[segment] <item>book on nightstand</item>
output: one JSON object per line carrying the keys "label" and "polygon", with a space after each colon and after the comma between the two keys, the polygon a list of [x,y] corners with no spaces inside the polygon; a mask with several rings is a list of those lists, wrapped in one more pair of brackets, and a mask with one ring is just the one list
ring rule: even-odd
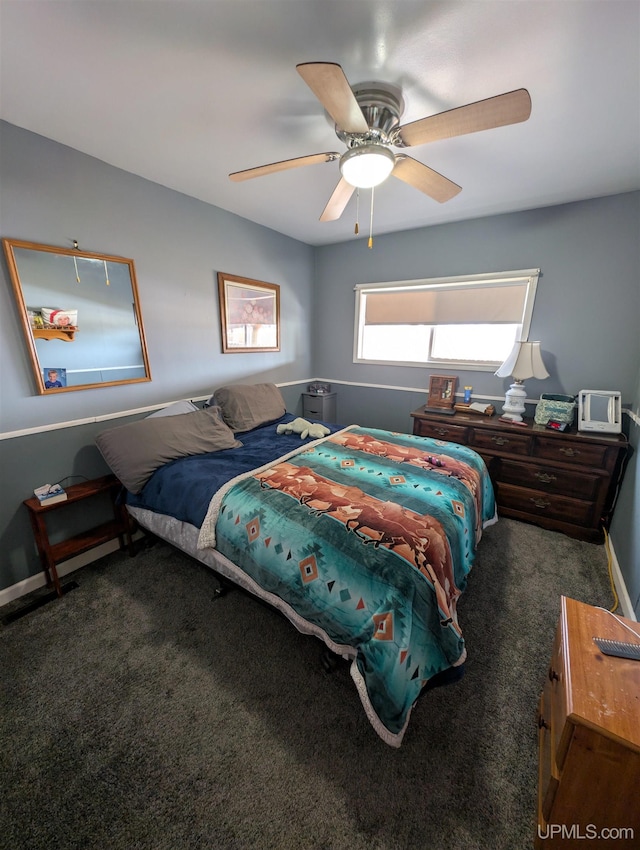
{"label": "book on nightstand", "polygon": [[48,485],[48,484],[34,489],[34,494],[38,499],[41,505],[48,505],[67,500],[67,494],[63,488],[58,484]]}
{"label": "book on nightstand", "polygon": [[476,402],[471,403],[458,403],[454,404],[455,411],[472,413],[489,416],[493,416],[495,412],[495,408],[490,404]]}

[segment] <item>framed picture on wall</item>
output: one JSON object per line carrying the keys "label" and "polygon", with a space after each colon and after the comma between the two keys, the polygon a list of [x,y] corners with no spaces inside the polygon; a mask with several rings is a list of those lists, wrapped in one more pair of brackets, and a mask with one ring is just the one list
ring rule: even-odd
{"label": "framed picture on wall", "polygon": [[236,353],[280,351],[280,289],[278,285],[218,272],[218,282],[222,343],[222,353]]}

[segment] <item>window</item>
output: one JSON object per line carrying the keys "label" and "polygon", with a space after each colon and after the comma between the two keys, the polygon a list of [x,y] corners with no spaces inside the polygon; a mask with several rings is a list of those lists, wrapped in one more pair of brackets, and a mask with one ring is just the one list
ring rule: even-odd
{"label": "window", "polygon": [[354,362],[421,366],[430,365],[492,371],[505,360],[517,340],[527,340],[538,278],[540,269],[480,275],[358,285],[356,291]]}

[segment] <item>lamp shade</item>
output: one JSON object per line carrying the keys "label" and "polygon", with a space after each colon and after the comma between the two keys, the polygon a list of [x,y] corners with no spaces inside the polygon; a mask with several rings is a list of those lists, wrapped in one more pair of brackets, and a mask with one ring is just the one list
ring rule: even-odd
{"label": "lamp shade", "polygon": [[374,143],[366,143],[350,149],[342,155],[340,162],[340,168],[342,176],[346,182],[357,188],[369,188],[379,185],[391,174],[395,164],[395,157],[392,151],[382,145]]}
{"label": "lamp shade", "polygon": [[508,357],[494,374],[499,377],[506,377],[511,376],[517,381],[523,381],[532,377],[542,379],[550,377],[542,359],[539,341],[531,342],[518,341],[514,346]]}

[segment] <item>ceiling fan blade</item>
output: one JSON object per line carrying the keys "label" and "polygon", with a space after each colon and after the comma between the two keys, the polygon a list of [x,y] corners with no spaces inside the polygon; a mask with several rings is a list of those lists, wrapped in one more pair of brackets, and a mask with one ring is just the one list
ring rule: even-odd
{"label": "ceiling fan blade", "polygon": [[329,200],[320,218],[320,221],[331,221],[339,219],[343,212],[355,189],[343,178],[341,178]]}
{"label": "ceiling fan blade", "polygon": [[370,130],[368,124],[345,75],[340,65],[333,63],[303,63],[296,66],[298,72],[313,92],[324,108],[332,118],[338,127],[348,133],[366,133]]}
{"label": "ceiling fan blade", "polygon": [[461,187],[427,166],[408,156],[401,154],[396,157],[396,164],[391,175],[421,191],[438,202],[443,203],[451,199],[461,191]]}
{"label": "ceiling fan blade", "polygon": [[236,172],[229,174],[229,178],[234,182],[238,182],[253,178],[275,173],[286,170],[303,166],[335,161],[340,158],[340,154],[336,152],[324,152],[326,153],[315,154],[272,163]]}
{"label": "ceiling fan blade", "polygon": [[412,122],[399,128],[400,139],[407,146],[412,146],[526,121],[531,114],[531,98],[526,88],[513,91],[450,110]]}

